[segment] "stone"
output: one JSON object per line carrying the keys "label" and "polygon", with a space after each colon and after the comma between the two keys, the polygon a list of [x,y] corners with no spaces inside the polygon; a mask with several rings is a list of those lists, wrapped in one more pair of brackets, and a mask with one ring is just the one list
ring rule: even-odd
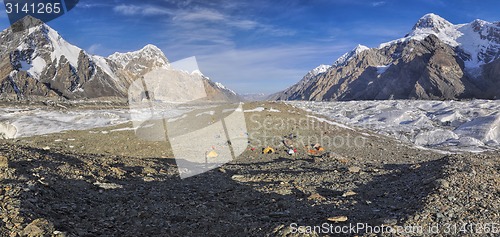
{"label": "stone", "polygon": [[122,176],[126,174],[127,172],[124,170],[120,168],[116,167],[112,167],[110,168],[113,173],[118,176]]}
{"label": "stone", "polygon": [[388,226],[386,225],[392,226],[397,224],[398,222],[398,220],[393,218],[383,218],[380,220],[382,224]]}
{"label": "stone", "polygon": [[359,173],[361,170],[361,168],[356,166],[352,166],[348,168],[348,171],[352,173]]}
{"label": "stone", "polygon": [[148,167],[144,167],[143,170],[143,174],[150,175],[157,174],[157,172],[154,168]]}
{"label": "stone", "polygon": [[4,156],[0,156],[0,168],[8,168],[8,158]]}
{"label": "stone", "polygon": [[245,176],[243,175],[233,175],[231,178],[236,181],[243,181],[245,180]]}
{"label": "stone", "polygon": [[102,183],[97,181],[93,184],[103,189],[107,189],[105,190],[112,189],[119,189],[123,188],[123,186],[118,184],[110,183]]}
{"label": "stone", "polygon": [[450,183],[447,181],[443,179],[438,179],[435,181],[437,186],[441,188],[445,188],[445,189],[450,187]]}
{"label": "stone", "polygon": [[349,163],[349,160],[345,158],[338,158],[337,161],[343,164],[345,164]]}
{"label": "stone", "polygon": [[33,221],[24,228],[21,234],[23,236],[33,237],[46,236],[51,236],[55,230],[53,224],[47,220],[42,218]]}
{"label": "stone", "polygon": [[331,217],[327,219],[328,221],[333,222],[345,222],[349,219],[348,218],[347,216],[333,216],[335,217]]}
{"label": "stone", "polygon": [[324,159],[323,158],[315,157],[314,159],[314,163],[320,163],[324,162]]}
{"label": "stone", "polygon": [[53,235],[56,236],[61,236],[61,237],[65,236],[64,232],[58,231],[57,230],[53,232]]}
{"label": "stone", "polygon": [[357,193],[352,191],[348,191],[346,192],[341,196],[346,197],[353,196],[357,194]]}
{"label": "stone", "polygon": [[308,197],[308,200],[313,201],[323,201],[327,199],[321,195],[317,193],[314,193]]}

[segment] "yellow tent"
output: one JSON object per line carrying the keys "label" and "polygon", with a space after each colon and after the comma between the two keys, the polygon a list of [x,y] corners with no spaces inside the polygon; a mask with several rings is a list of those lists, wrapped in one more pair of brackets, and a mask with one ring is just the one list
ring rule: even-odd
{"label": "yellow tent", "polygon": [[217,152],[214,150],[210,151],[207,155],[207,158],[213,158],[211,159],[216,158],[218,157],[218,156]]}
{"label": "yellow tent", "polygon": [[265,154],[270,154],[275,153],[275,150],[272,148],[268,146],[267,148],[263,149],[262,153]]}

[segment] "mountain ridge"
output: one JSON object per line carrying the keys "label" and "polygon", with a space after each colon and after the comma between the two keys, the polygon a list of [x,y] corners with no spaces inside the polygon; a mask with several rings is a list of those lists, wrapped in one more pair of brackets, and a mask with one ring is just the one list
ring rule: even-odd
{"label": "mountain ridge", "polygon": [[[127,90],[133,81],[156,69],[162,69],[174,70],[163,52],[156,46],[149,44],[136,51],[124,53],[115,53],[107,57],[89,54],[84,50],[67,42],[60,34],[49,26],[34,18],[28,16],[0,33],[0,98],[11,100],[43,100],[47,98],[58,99],[62,98],[72,100],[105,98],[112,97],[124,99],[128,95]],[[238,95],[219,83],[210,81],[207,77],[200,73],[199,75],[213,98],[233,100],[239,100]],[[14,27],[25,29],[14,32]]]}
{"label": "mountain ridge", "polygon": [[311,100],[320,101],[343,100],[404,99],[468,99],[472,98],[491,99],[500,98],[500,76],[498,69],[500,62],[500,22],[488,22],[480,20],[475,20],[469,23],[455,25],[435,14],[429,13],[420,18],[409,33],[402,38],[380,44],[377,48],[369,48],[359,45],[336,60],[328,71],[315,77],[307,83],[302,80],[283,91],[274,94],[267,99],[274,100]]}

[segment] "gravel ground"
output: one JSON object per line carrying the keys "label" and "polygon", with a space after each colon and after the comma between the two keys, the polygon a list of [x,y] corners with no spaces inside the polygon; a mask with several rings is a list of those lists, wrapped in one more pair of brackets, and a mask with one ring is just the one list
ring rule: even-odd
{"label": "gravel ground", "polygon": [[[305,112],[283,104],[273,103],[250,103],[245,105],[246,110],[263,107],[265,111],[245,113],[250,140],[247,150],[235,160],[217,169],[186,179],[181,179],[168,143],[139,141],[130,130],[108,131],[132,126],[125,124],[117,127],[78,131],[0,142],[0,236],[478,236],[499,236],[500,184],[500,152],[473,154],[444,154],[430,150],[420,150],[395,140],[368,132],[349,129],[318,121]],[[310,143],[320,137],[325,151],[312,157],[304,146]],[[297,154],[290,156],[282,143],[284,139],[296,145]],[[273,154],[261,154],[261,148],[272,146],[277,152]],[[381,230],[399,230],[399,233],[376,233]],[[346,229],[350,224],[361,229]]]}

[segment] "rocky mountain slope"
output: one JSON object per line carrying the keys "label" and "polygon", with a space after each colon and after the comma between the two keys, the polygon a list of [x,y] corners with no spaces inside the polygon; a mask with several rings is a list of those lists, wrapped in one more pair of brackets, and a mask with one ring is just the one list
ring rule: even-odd
{"label": "rocky mountain slope", "polygon": [[[316,82],[314,79],[318,76],[328,71],[332,67],[328,65],[321,65],[316,68],[310,71],[296,84],[289,88],[284,92],[280,92],[273,94],[269,96],[270,100],[302,100],[307,99],[303,96],[308,93],[308,88],[311,88]],[[287,93],[294,92],[290,94]]]}
{"label": "rocky mountain slope", "polygon": [[495,99],[500,98],[500,22],[492,23],[480,20],[476,20],[470,23],[455,25],[434,14],[427,14],[417,21],[411,32],[403,38],[382,44],[376,48],[370,48],[360,45],[340,58],[326,71],[318,74],[311,78],[307,76],[295,85],[270,97],[273,100],[309,100],[320,101],[343,100],[424,99],[459,99],[472,98]]}
{"label": "rocky mountain slope", "polygon": [[[0,98],[31,100],[53,98],[78,99],[92,99],[104,97],[111,97],[126,98],[128,89],[133,81],[156,69],[163,69],[174,70],[162,51],[154,45],[148,45],[138,51],[126,53],[116,53],[106,58],[88,53],[64,40],[58,32],[34,18],[26,17],[12,27],[0,32]],[[193,74],[193,76],[201,77],[207,90],[207,95],[213,99],[239,99],[235,93],[221,85],[211,81],[202,74]],[[26,29],[21,31],[12,31],[14,27]],[[179,73],[192,73],[179,71]]]}

